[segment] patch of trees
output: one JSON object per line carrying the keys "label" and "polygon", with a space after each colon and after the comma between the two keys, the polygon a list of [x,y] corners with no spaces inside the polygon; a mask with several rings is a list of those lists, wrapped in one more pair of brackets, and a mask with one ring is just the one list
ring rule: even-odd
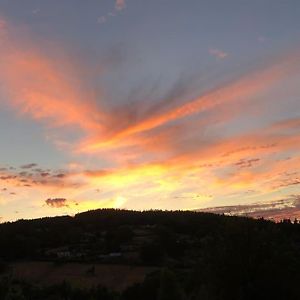
{"label": "patch of trees", "polygon": [[66,246],[75,248],[76,243],[80,243],[93,252],[100,248],[104,251],[122,251],[125,244],[130,248],[139,241],[140,264],[158,266],[158,271],[147,276],[144,281],[128,288],[123,293],[116,293],[101,287],[88,290],[80,289],[65,283],[55,287],[36,287],[24,282],[16,282],[3,276],[0,285],[0,299],[71,299],[164,300],[170,299],[177,300],[229,300],[271,299],[280,300],[298,299],[300,292],[300,223],[287,220],[277,223],[269,221],[192,212],[142,211],[109,210],[92,211],[76,215],[74,218],[68,217],[46,218],[28,221],[22,220],[12,223],[0,224],[0,277],[7,267],[6,261],[40,259],[43,249]]}
{"label": "patch of trees", "polygon": [[34,285],[25,281],[15,280],[6,277],[0,280],[0,299],[3,300],[84,300],[115,300],[120,299],[118,294],[114,292],[108,290],[107,288],[99,286],[94,288],[89,289],[85,289],[71,286],[68,282],[63,282],[60,284],[43,287]]}

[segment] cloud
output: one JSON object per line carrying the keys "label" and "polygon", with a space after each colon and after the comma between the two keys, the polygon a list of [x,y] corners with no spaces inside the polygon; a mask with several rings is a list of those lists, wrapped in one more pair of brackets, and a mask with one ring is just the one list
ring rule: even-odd
{"label": "cloud", "polygon": [[55,208],[68,207],[67,200],[64,198],[50,198],[45,201],[45,203],[50,207]]}
{"label": "cloud", "polygon": [[11,187],[18,188],[37,188],[45,189],[53,187],[63,189],[74,188],[77,186],[82,185],[80,181],[75,178],[79,175],[76,171],[72,172],[65,170],[63,174],[61,170],[56,170],[33,169],[32,164],[22,166],[19,170],[23,170],[25,166],[26,171],[20,171],[15,168],[8,170],[4,170],[0,171],[0,180]]}
{"label": "cloud", "polygon": [[[93,152],[104,149],[110,149],[118,147],[124,143],[128,144],[130,137],[140,134],[165,125],[169,123],[184,119],[191,116],[202,113],[209,113],[215,111],[219,112],[218,117],[226,119],[234,116],[244,109],[247,102],[253,100],[253,98],[273,87],[275,83],[291,74],[299,71],[298,56],[293,54],[274,62],[267,67],[249,73],[220,87],[207,92],[192,100],[168,109],[162,106],[161,111],[157,111],[153,114],[129,119],[133,120],[119,129],[113,131],[114,117],[108,119],[109,123],[113,121],[108,130],[101,137],[97,136],[88,139],[81,144],[80,150],[84,152]],[[118,118],[118,122],[122,124],[122,119]],[[127,112],[123,110],[123,118]],[[214,119],[207,118],[208,121],[214,121]],[[227,109],[230,104],[232,111]],[[224,111],[224,115],[219,114]]]}
{"label": "cloud", "polygon": [[63,178],[67,175],[66,174],[60,173],[52,176],[55,176],[53,177],[59,178]]}
{"label": "cloud", "polygon": [[42,172],[39,174],[43,177],[46,177],[50,175],[50,173],[48,172]]}
{"label": "cloud", "polygon": [[100,177],[108,175],[112,173],[113,172],[108,170],[102,169],[104,170],[100,169],[102,170],[89,170],[85,171],[85,175],[91,177]]}
{"label": "cloud", "polygon": [[227,53],[222,50],[214,48],[215,49],[209,49],[209,54],[219,59],[223,59],[227,57],[228,55],[228,53]]}
{"label": "cloud", "polygon": [[119,13],[126,8],[126,4],[125,0],[115,0],[114,10],[109,12],[106,14],[98,17],[97,19],[97,23],[99,24],[103,24],[107,22],[111,17],[116,17],[118,14]]}
{"label": "cloud", "polygon": [[246,159],[248,160],[242,159],[235,163],[236,166],[240,168],[249,168],[253,166],[253,164],[258,162],[261,160],[258,158],[255,158],[251,159]]}
{"label": "cloud", "polygon": [[123,10],[126,6],[125,0],[116,0],[115,5],[115,9],[119,11]]}
{"label": "cloud", "polygon": [[262,36],[258,36],[257,40],[259,41],[257,42],[264,43],[266,41],[266,37],[261,35]]}
{"label": "cloud", "polygon": [[35,15],[39,14],[41,11],[39,8],[36,8],[32,10],[32,14]]}
{"label": "cloud", "polygon": [[0,76],[2,83],[2,89],[7,95],[7,97],[1,97],[3,102],[5,98],[10,100],[6,104],[10,105],[21,114],[27,115],[36,120],[41,121],[47,124],[49,128],[54,128],[67,126],[71,128],[77,127],[87,134],[91,130],[94,132],[101,132],[102,124],[105,115],[91,92],[83,91],[79,87],[83,85],[76,76],[76,71],[72,68],[73,63],[69,62],[67,58],[63,56],[53,58],[49,55],[42,54],[29,37],[18,38],[22,33],[18,32],[10,23],[7,27],[6,38],[1,41],[0,52],[0,61],[1,65]]}
{"label": "cloud", "polygon": [[[268,108],[288,107],[287,98],[274,96],[273,89],[290,79],[299,71],[299,55],[286,54],[239,76],[201,92],[190,83],[190,78],[182,78],[170,88],[164,88],[164,92],[157,92],[157,84],[150,88],[151,92],[131,92],[122,96],[128,103],[112,104],[99,94],[94,94],[80,77],[80,66],[52,48],[43,52],[38,42],[26,35],[22,36],[6,22],[5,27],[6,34],[0,45],[0,71],[1,87],[7,95],[2,101],[11,106],[19,115],[28,117],[45,125],[46,135],[59,136],[62,143],[68,144],[64,151],[73,160],[76,155],[80,165],[74,164],[69,168],[65,166],[51,170],[31,164],[24,165],[19,168],[0,168],[1,185],[16,189],[19,198],[26,193],[28,199],[46,199],[50,194],[53,198],[64,197],[78,200],[78,208],[106,205],[104,200],[117,206],[125,200],[129,208],[169,208],[188,209],[209,204],[224,203],[237,195],[251,201],[256,197],[277,192],[290,193],[298,187],[299,174],[294,172],[299,169],[300,121],[295,115],[298,110],[296,102],[291,105],[292,116],[289,120],[286,113],[279,116]],[[65,128],[72,131],[76,137],[75,141],[67,141],[70,136]],[[100,187],[102,192],[95,195],[94,191]],[[73,209],[72,202],[68,202],[69,210]],[[255,193],[247,193],[248,190],[260,191]],[[112,60],[119,62],[113,54]]]}
{"label": "cloud", "polygon": [[107,21],[107,17],[105,16],[101,16],[97,18],[97,23],[102,24],[106,22]]}
{"label": "cloud", "polygon": [[0,29],[3,34],[3,31],[5,31],[7,26],[7,22],[3,19],[0,18]]}
{"label": "cloud", "polygon": [[250,204],[242,205],[215,207],[205,209],[201,209],[197,211],[229,215],[244,216],[258,218],[273,219],[271,220],[279,221],[285,219],[294,219],[300,217],[300,195],[292,195],[287,199],[278,200],[270,202],[262,202]]}
{"label": "cloud", "polygon": [[7,176],[0,176],[1,181],[2,180],[7,180],[14,179],[18,176],[9,175],[5,175]]}
{"label": "cloud", "polygon": [[296,177],[298,178],[294,178],[286,179],[280,182],[282,183],[278,184],[279,185],[275,187],[277,188],[286,187],[297,185],[300,185],[300,177]]}
{"label": "cloud", "polygon": [[[227,112],[223,115],[219,115],[230,105],[238,112],[244,108],[245,101],[270,88],[279,80],[285,77],[295,69],[295,57],[291,55],[274,62],[267,67],[257,70],[224,85],[202,94],[194,99],[178,105],[175,101],[171,107],[169,101],[160,101],[161,105],[153,104],[144,112],[139,112],[139,104],[126,107],[115,107],[111,111],[105,110],[94,99],[88,89],[78,90],[76,86],[82,86],[78,78],[74,76],[77,72],[72,69],[71,62],[52,59],[36,50],[32,42],[26,43],[25,47],[14,40],[10,32],[8,40],[0,48],[0,52],[5,59],[0,74],[9,94],[10,104],[21,113],[28,115],[36,120],[45,122],[48,128],[55,128],[65,126],[73,129],[80,128],[83,132],[84,140],[79,144],[78,149],[83,152],[106,152],[109,156],[114,150],[131,149],[138,153],[142,150],[154,151],[154,140],[160,140],[158,144],[163,149],[169,149],[173,147],[172,134],[178,141],[185,131],[193,129],[187,118],[200,113],[207,113],[207,118],[199,123],[197,127],[205,128],[215,121],[212,112],[217,111],[216,117],[226,119],[233,112]],[[171,122],[184,120],[185,124],[166,128]],[[182,88],[179,88],[171,98],[181,93]],[[137,118],[133,118],[132,114],[137,114]],[[181,131],[180,137],[176,134]],[[156,128],[159,132],[153,132]],[[178,148],[178,143],[174,146]]]}
{"label": "cloud", "polygon": [[29,163],[31,164],[26,164],[21,166],[20,168],[23,169],[30,169],[38,166],[37,165],[36,163]]}

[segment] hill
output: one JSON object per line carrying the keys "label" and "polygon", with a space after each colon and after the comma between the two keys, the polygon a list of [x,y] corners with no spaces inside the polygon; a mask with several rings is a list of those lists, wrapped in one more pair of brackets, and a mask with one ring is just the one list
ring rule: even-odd
{"label": "hill", "polygon": [[20,220],[16,222],[0,224],[0,271],[1,275],[0,292],[0,299],[143,299],[147,300],[178,299],[232,299],[297,299],[299,293],[300,271],[300,224],[286,220],[276,223],[261,219],[257,220],[243,217],[235,217],[188,211],[134,211],[103,209],[78,214],[73,217],[68,216],[30,220]]}

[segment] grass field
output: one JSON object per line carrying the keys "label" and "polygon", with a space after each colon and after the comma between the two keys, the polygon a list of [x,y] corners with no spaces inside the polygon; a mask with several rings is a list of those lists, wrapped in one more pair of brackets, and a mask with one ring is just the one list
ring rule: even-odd
{"label": "grass field", "polygon": [[134,284],[143,281],[146,275],[156,270],[156,268],[139,266],[115,265],[91,264],[71,263],[57,264],[50,262],[18,262],[10,265],[9,271],[13,276],[14,278],[21,279],[40,285],[51,285],[63,282],[65,280],[71,283],[72,285],[84,288],[99,285],[101,285],[116,291],[121,291]]}

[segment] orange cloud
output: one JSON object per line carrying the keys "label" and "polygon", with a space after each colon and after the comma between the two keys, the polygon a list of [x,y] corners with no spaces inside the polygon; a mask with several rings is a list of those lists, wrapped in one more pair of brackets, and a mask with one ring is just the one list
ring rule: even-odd
{"label": "orange cloud", "polygon": [[227,105],[239,106],[241,111],[246,100],[250,99],[274,86],[275,83],[293,73],[299,71],[299,66],[297,63],[299,59],[299,55],[294,54],[277,61],[267,68],[248,74],[243,77],[224,86],[211,91],[191,101],[159,114],[151,115],[112,134],[106,134],[101,137],[95,138],[86,141],[81,146],[82,151],[92,152],[97,150],[114,148],[123,143],[128,143],[128,137],[151,130],[173,121],[182,119],[192,115],[211,110],[221,106]]}
{"label": "orange cloud", "polygon": [[76,72],[72,68],[70,63],[61,59],[51,59],[49,55],[44,55],[37,50],[32,43],[24,42],[19,37],[20,33],[16,32],[12,26],[7,26],[6,36],[2,41],[0,48],[0,77],[2,82],[2,86],[7,96],[7,102],[22,114],[26,114],[37,120],[42,120],[52,127],[71,126],[76,126],[83,130],[88,134],[89,131],[100,132],[103,127],[102,125],[105,115],[92,95],[82,91],[78,87],[82,85],[74,75]]}
{"label": "orange cloud", "polygon": [[[135,165],[117,169],[110,171],[90,172],[89,175],[94,177],[99,184],[105,182],[115,183],[124,186],[131,184],[141,184],[145,181],[158,180],[164,181],[164,178],[174,178],[171,190],[177,191],[180,180],[193,174],[196,176],[205,177],[206,185],[211,185],[212,190],[219,193],[221,190],[225,193],[222,187],[227,186],[229,190],[245,190],[255,187],[264,187],[264,191],[271,191],[278,180],[284,184],[286,181],[283,175],[277,176],[281,173],[299,168],[300,164],[300,160],[279,160],[273,156],[276,154],[285,154],[291,151],[299,151],[300,140],[298,135],[285,135],[275,130],[282,122],[278,122],[257,132],[244,135],[236,136],[203,145],[198,149],[194,149],[193,151],[177,155],[167,160],[152,163]],[[284,128],[289,124],[293,127],[295,122],[286,121]],[[290,178],[288,182],[295,182],[295,179]]]}
{"label": "orange cloud", "polygon": [[[66,126],[80,130],[84,138],[78,146],[83,163],[70,165],[70,172],[42,170],[32,174],[2,169],[0,176],[1,183],[10,188],[32,190],[28,187],[33,187],[40,192],[39,201],[49,196],[49,191],[53,192],[48,199],[80,199],[79,205],[72,205],[72,210],[107,206],[122,207],[126,204],[130,208],[191,208],[210,203],[217,197],[228,199],[236,192],[240,195],[251,189],[257,191],[259,195],[269,192],[296,188],[299,175],[295,170],[300,168],[300,159],[287,159],[288,155],[299,156],[300,134],[299,136],[300,123],[299,118],[281,121],[269,126],[264,124],[258,129],[248,129],[238,133],[230,132],[223,135],[226,126],[215,129],[214,125],[219,121],[228,123],[245,114],[258,95],[262,95],[277,84],[280,80],[299,70],[298,55],[290,55],[274,62],[269,66],[245,75],[238,79],[200,95],[191,101],[168,105],[164,101],[149,107],[141,114],[137,103],[132,107],[117,107],[110,112],[102,108],[102,101],[96,98],[76,75],[78,71],[63,56],[53,57],[39,51],[32,41],[23,37],[9,24],[0,22],[1,41],[0,50],[0,76],[3,89],[8,96],[6,102],[19,112],[39,121],[45,122],[48,127],[54,128]],[[95,170],[84,171],[89,168],[84,165],[84,159],[92,161]],[[28,171],[36,167],[32,164],[27,164],[22,171]],[[96,189],[100,189],[104,193],[92,194]],[[209,195],[209,197],[198,197],[198,195]],[[258,103],[257,110],[262,107]]]}

